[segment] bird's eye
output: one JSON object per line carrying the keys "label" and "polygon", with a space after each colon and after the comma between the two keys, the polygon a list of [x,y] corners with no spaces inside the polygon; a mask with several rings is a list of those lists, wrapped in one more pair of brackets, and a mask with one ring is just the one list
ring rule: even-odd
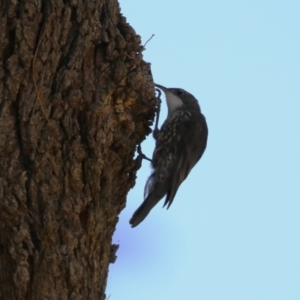
{"label": "bird's eye", "polygon": [[181,90],[177,90],[177,92],[176,92],[178,96],[179,96],[183,95],[183,91]]}

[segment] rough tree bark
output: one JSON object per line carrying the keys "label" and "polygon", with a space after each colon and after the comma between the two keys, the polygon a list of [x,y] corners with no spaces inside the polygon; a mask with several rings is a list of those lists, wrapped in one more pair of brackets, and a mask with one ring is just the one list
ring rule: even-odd
{"label": "rough tree bark", "polygon": [[0,299],[104,299],[108,267],[113,255],[112,237],[120,211],[124,208],[127,192],[134,186],[138,164],[134,159],[135,148],[150,132],[150,126],[154,116],[156,102],[149,64],[143,61],[140,39],[121,14],[117,0],[43,0],[1,0],[0,5],[0,173]]}

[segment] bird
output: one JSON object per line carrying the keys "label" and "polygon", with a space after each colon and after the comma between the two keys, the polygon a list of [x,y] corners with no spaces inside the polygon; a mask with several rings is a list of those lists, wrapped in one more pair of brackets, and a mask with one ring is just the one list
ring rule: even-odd
{"label": "bird", "polygon": [[144,193],[144,201],[134,213],[129,222],[131,227],[135,227],[141,223],[147,216],[153,207],[165,196],[164,207],[169,208],[172,203],[180,185],[187,177],[192,169],[201,158],[206,148],[208,135],[208,129],[205,116],[202,113],[198,101],[193,95],[181,88],[167,88],[158,84],[154,85],[165,93],[168,110],[168,115],[159,131],[158,127],[158,119],[153,134],[156,143],[151,162],[152,168],[152,172],[146,183]]}

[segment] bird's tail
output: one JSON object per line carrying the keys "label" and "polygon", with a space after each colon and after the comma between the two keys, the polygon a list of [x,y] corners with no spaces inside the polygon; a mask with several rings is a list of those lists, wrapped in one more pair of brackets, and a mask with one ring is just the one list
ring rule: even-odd
{"label": "bird's tail", "polygon": [[134,213],[132,217],[129,222],[130,223],[132,227],[134,227],[138,225],[144,220],[151,210],[157,203],[159,200],[158,201],[154,201],[153,196],[152,198],[150,194],[138,208]]}
{"label": "bird's tail", "polygon": [[134,227],[141,223],[146,217],[154,206],[166,195],[168,184],[165,183],[167,182],[161,182],[157,181],[157,177],[156,179],[157,174],[155,171],[149,178],[147,181],[145,188],[144,196],[145,196],[144,201],[140,206],[134,213],[132,217],[129,222],[130,223],[132,227]]}

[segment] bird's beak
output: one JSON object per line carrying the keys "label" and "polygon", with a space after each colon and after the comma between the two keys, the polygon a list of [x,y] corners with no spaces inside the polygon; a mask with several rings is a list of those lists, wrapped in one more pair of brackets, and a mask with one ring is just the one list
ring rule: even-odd
{"label": "bird's beak", "polygon": [[155,86],[162,90],[166,93],[168,92],[168,88],[164,87],[164,86],[157,84],[155,84]]}

